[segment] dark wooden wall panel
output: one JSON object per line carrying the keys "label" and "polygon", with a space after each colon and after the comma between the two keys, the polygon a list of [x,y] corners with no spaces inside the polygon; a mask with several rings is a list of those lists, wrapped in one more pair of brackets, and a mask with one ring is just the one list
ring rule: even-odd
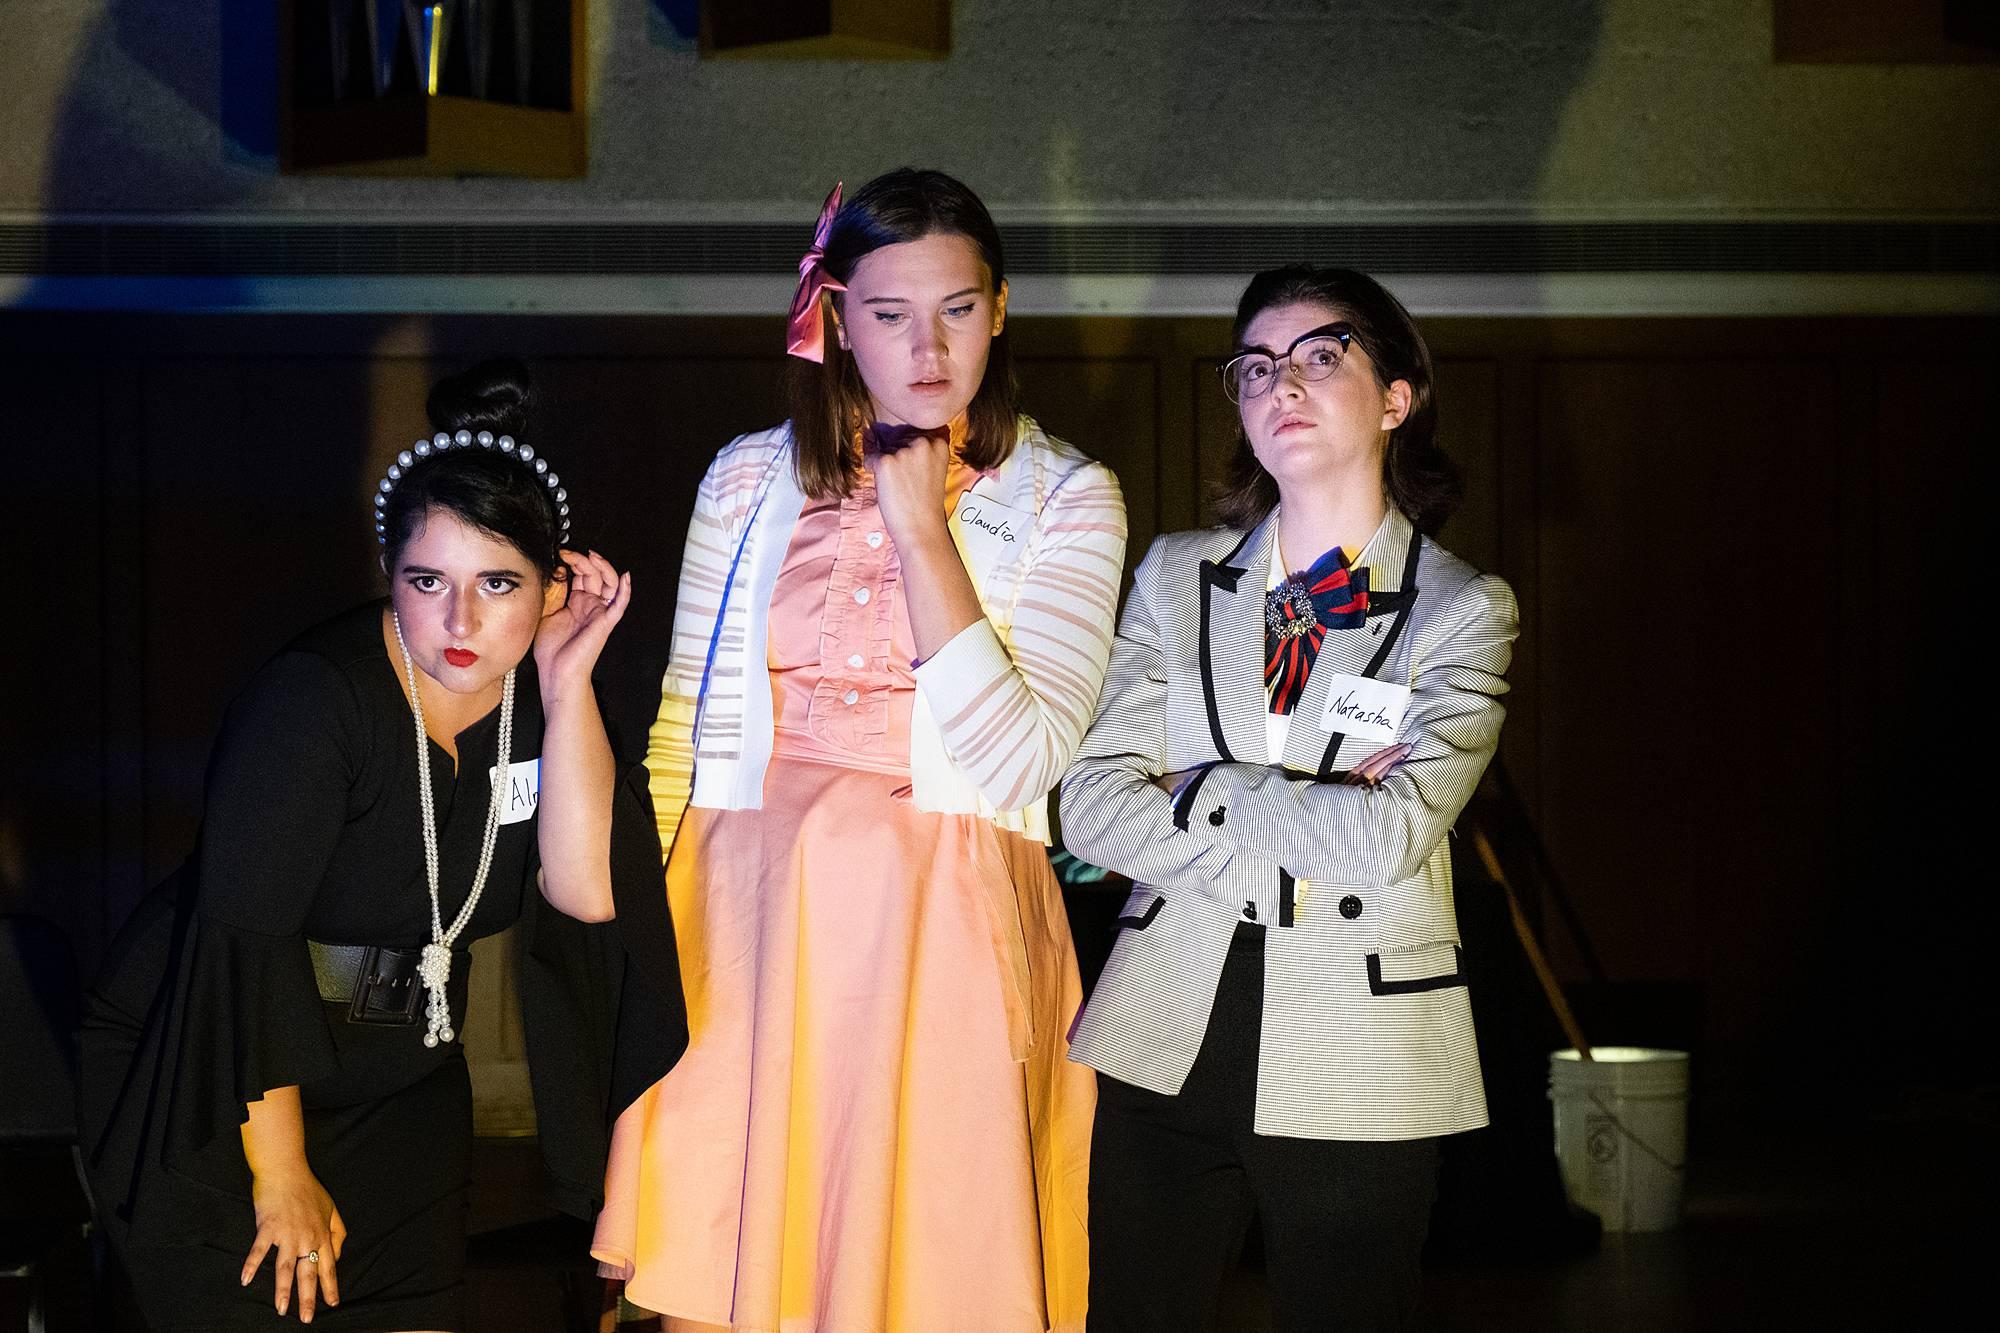
{"label": "dark wooden wall panel", "polygon": [[[1444,439],[1466,474],[1467,501],[1442,534],[1447,545],[1512,581],[1524,611],[1502,754],[1535,813],[1614,979],[1675,982],[1706,992],[1705,1097],[1767,1086],[1804,1061],[1860,1051],[1909,1080],[1933,1075],[1984,1013],[1976,969],[1927,969],[1919,961],[1931,938],[1984,939],[1995,914],[1980,892],[1984,659],[1973,544],[1992,523],[1983,483],[2000,416],[1993,321],[1432,321]],[[4,317],[0,325],[17,499],[8,542],[28,648],[8,651],[0,859],[8,903],[60,920],[89,965],[140,891],[185,853],[199,812],[201,774],[223,706],[270,651],[321,616],[378,590],[367,495],[388,459],[423,430],[422,398],[436,374],[504,348],[531,358],[546,401],[540,440],[578,498],[579,537],[635,571],[636,607],[603,666],[613,722],[629,752],[651,718],[685,525],[700,471],[723,441],[781,418],[779,320]],[[1133,562],[1154,534],[1195,524],[1235,442],[1233,413],[1215,381],[1227,320],[1015,320],[1010,324],[1027,409],[1119,470],[1132,512]],[[1561,930],[1546,932],[1565,973],[1581,972]]]}
{"label": "dark wooden wall panel", "polygon": [[545,437],[537,446],[550,458],[574,498],[575,539],[604,553],[634,578],[634,601],[625,626],[607,648],[599,670],[606,687],[609,720],[623,753],[640,753],[657,704],[657,684],[665,669],[680,560],[698,482],[711,457],[729,439],[784,419],[778,376],[782,357],[721,355],[707,348],[676,356],[605,355],[593,348],[577,348],[577,354],[534,359]]}
{"label": "dark wooden wall panel", "polygon": [[1827,466],[1835,429],[1836,370],[1830,362],[1573,361],[1545,365],[1541,377],[1541,536],[1539,561],[1542,728],[1540,827],[1594,928],[1599,953],[1613,976],[1699,978],[1707,985],[1713,1043],[1746,1058],[1763,1016],[1755,996],[1795,991],[1805,959],[1789,945],[1797,922],[1810,917],[1836,854],[1824,832],[1837,795],[1835,734],[1824,723],[1835,705],[1837,584],[1827,576],[1836,554],[1839,469]]}
{"label": "dark wooden wall panel", "polygon": [[1016,361],[1023,402],[1048,432],[1073,443],[1112,468],[1119,478],[1128,512],[1128,573],[1160,529],[1162,488],[1184,489],[1186,479],[1163,465],[1157,407],[1159,396],[1158,363],[1150,358],[1092,359],[1023,357]]}
{"label": "dark wooden wall panel", "polygon": [[103,931],[103,890],[116,855],[106,796],[116,756],[107,753],[107,681],[118,669],[108,655],[98,591],[107,575],[105,460],[109,424],[103,372],[95,366],[65,361],[9,380],[7,543],[10,596],[5,702],[0,714],[0,911],[42,910],[75,939],[92,941]]}
{"label": "dark wooden wall panel", "polygon": [[[147,474],[144,541],[147,872],[157,880],[180,860],[199,814],[203,773],[221,712],[252,671],[300,630],[346,606],[373,581],[374,537],[368,521],[371,454],[386,454],[370,437],[370,424],[369,365],[353,361],[172,359],[145,367],[141,405]],[[382,390],[422,393],[419,375],[388,373]]]}
{"label": "dark wooden wall panel", "polygon": [[1991,462],[2000,444],[2000,392],[1992,346],[1954,344],[1944,355],[1914,356],[1891,333],[1867,345],[1873,393],[1855,404],[1858,434],[1870,443],[1848,475],[1859,491],[1855,526],[1840,552],[1841,613],[1852,649],[1838,717],[1846,759],[1838,845],[1853,865],[1816,928],[1821,966],[1813,993],[1824,994],[1845,1055],[1867,1052],[1867,1068],[1893,1080],[1947,1085],[1990,1075],[1991,968],[1949,961],[1965,947],[1978,955],[2000,929],[2000,909],[1990,888],[1994,859],[1990,737],[1992,535],[1996,521]]}
{"label": "dark wooden wall panel", "polygon": [[1236,456],[1242,440],[1238,411],[1228,400],[1221,387],[1219,370],[1225,359],[1218,354],[1194,359],[1182,372],[1194,409],[1196,471],[1190,479],[1195,501],[1196,523],[1205,524],[1216,522],[1210,499],[1228,484],[1230,465]]}
{"label": "dark wooden wall panel", "polygon": [[1460,470],[1464,487],[1462,500],[1439,534],[1439,539],[1452,551],[1483,569],[1499,569],[1503,550],[1501,510],[1502,496],[1499,402],[1500,363],[1493,360],[1439,359],[1434,364],[1436,398],[1439,408],[1439,442]]}
{"label": "dark wooden wall panel", "polygon": [[[1205,438],[1217,403],[1225,415],[1230,411],[1210,366],[1216,350],[1227,345],[1228,321],[1151,319],[1097,320],[1013,319],[1009,324],[1025,408],[1048,428],[1116,468],[1126,489],[1131,536],[1127,567],[1135,566],[1156,534],[1188,528],[1203,520],[1201,500],[1208,480]],[[1117,366],[1117,375],[1082,370],[1090,365]],[[1046,377],[1044,367],[1069,366],[1060,377]]]}

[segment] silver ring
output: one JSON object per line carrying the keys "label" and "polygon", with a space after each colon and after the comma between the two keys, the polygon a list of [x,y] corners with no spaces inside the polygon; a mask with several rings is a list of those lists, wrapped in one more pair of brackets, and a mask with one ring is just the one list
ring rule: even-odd
{"label": "silver ring", "polygon": [[317,1264],[319,1261],[319,1252],[315,1249],[302,1256],[300,1261]]}

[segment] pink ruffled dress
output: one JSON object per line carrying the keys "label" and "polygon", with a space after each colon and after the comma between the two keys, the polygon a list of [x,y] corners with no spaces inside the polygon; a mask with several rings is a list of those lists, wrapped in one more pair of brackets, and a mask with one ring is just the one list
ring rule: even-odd
{"label": "pink ruffled dress", "polygon": [[628,1300],[666,1315],[665,1327],[787,1333],[1019,1333],[1082,1328],[1087,1286],[1086,1195],[1093,1075],[1066,1058],[1065,1030],[1082,997],[1061,894],[1042,845],[974,815],[922,813],[908,799],[913,642],[893,549],[870,487],[840,501],[807,502],[774,591],[768,634],[776,736],[761,810],[687,809],[665,877],[680,945],[692,1043],[678,1066],[618,1121],[594,1255],[627,1280]]}

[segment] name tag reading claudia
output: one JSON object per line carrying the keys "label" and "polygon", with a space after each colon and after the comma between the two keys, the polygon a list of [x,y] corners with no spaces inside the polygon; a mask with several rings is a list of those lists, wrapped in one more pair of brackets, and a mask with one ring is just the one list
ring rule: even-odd
{"label": "name tag reading claudia", "polygon": [[[509,763],[500,822],[503,826],[518,823],[533,817],[537,810],[539,798],[539,758]],[[489,770],[489,780],[496,771]]]}
{"label": "name tag reading claudia", "polygon": [[1320,721],[1321,727],[1330,732],[1390,744],[1398,738],[1411,694],[1409,687],[1365,677],[1344,674],[1333,677],[1329,684],[1326,706]]}
{"label": "name tag reading claudia", "polygon": [[975,490],[968,490],[958,501],[955,514],[967,554],[979,565],[988,569],[996,568],[1016,557],[1023,548],[1029,526],[1029,516],[1022,511]]}

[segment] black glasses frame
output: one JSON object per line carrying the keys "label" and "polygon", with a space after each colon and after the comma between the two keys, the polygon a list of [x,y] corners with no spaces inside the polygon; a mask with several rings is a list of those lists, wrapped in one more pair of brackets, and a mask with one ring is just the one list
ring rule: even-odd
{"label": "black glasses frame", "polygon": [[[1274,384],[1283,366],[1289,365],[1301,380],[1311,382],[1327,378],[1339,367],[1339,358],[1321,375],[1310,374],[1290,358],[1300,345],[1311,340],[1331,337],[1338,339],[1343,360],[1352,345],[1353,327],[1345,321],[1336,321],[1305,332],[1294,339],[1283,354],[1273,354],[1266,349],[1258,348],[1246,350],[1223,364],[1219,369],[1225,394],[1234,405],[1244,400],[1238,396],[1235,369],[1250,357],[1263,357],[1272,361],[1273,373],[1270,382]],[[1259,392],[1247,396],[1253,400],[1270,391],[1268,387]]]}

